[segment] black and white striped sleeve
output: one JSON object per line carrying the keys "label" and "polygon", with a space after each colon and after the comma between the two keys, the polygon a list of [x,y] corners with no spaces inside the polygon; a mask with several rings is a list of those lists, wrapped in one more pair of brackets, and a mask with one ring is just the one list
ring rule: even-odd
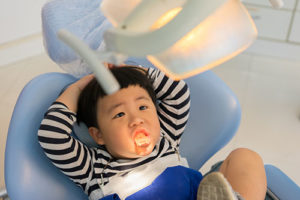
{"label": "black and white striped sleeve", "polygon": [[148,75],[154,80],[153,85],[156,95],[158,102],[158,113],[162,130],[174,141],[179,142],[186,125],[189,116],[190,104],[190,94],[189,89],[187,85],[183,80],[175,81],[168,77],[162,72],[156,69],[149,68]]}
{"label": "black and white striped sleeve", "polygon": [[85,191],[86,187],[86,183],[92,178],[92,170],[93,166],[92,161],[93,156],[95,159],[95,152],[87,147],[83,144],[74,138],[70,135],[72,131],[73,124],[76,120],[75,113],[71,112],[64,104],[58,102],[54,102],[50,107],[46,113],[44,118],[41,123],[38,133],[38,139],[40,144],[48,158],[52,161],[53,164],[69,177],[77,184],[81,186]]}

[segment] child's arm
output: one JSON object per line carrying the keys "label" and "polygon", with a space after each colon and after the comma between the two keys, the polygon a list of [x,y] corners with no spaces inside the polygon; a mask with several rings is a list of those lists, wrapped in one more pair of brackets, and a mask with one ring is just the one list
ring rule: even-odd
{"label": "child's arm", "polygon": [[77,104],[79,96],[81,92],[85,87],[94,77],[94,75],[88,75],[84,77],[76,82],[72,84],[58,97],[56,101],[65,104],[69,109],[71,111],[75,113],[77,112]]}
{"label": "child's arm", "polygon": [[92,159],[95,155],[94,151],[89,149],[80,142],[71,137],[72,128],[76,120],[77,100],[82,89],[86,86],[93,76],[89,75],[72,84],[58,97],[57,101],[52,104],[45,115],[38,132],[38,136],[39,142],[45,153],[52,163],[77,184],[81,186],[85,191],[86,187],[86,184],[92,176]]}
{"label": "child's arm", "polygon": [[158,113],[163,131],[174,141],[179,144],[182,133],[183,133],[188,119],[190,106],[190,94],[189,89],[187,85],[183,80],[179,81],[175,81],[168,77],[163,73],[159,70],[150,68],[148,72],[149,76],[154,80],[153,86],[155,90],[156,96],[159,101],[158,108]]}

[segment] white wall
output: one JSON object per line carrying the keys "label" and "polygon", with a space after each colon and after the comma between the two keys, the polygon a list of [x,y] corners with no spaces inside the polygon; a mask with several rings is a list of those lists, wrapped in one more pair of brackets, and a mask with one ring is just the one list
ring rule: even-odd
{"label": "white wall", "polygon": [[258,40],[246,51],[262,55],[272,56],[295,60],[300,60],[300,0],[284,0],[284,6],[280,9],[276,9],[272,8],[268,0],[243,0],[252,17],[253,18],[258,30]]}
{"label": "white wall", "polygon": [[41,33],[41,13],[40,11],[42,6],[47,0],[1,0],[0,3],[0,66],[26,58],[43,52],[42,40]]}

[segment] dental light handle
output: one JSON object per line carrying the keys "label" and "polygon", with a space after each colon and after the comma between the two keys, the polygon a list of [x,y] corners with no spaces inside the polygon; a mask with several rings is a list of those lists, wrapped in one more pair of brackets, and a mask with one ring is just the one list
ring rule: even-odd
{"label": "dental light handle", "polygon": [[279,8],[283,7],[284,3],[282,0],[269,0],[273,8]]}
{"label": "dental light handle", "polygon": [[91,49],[83,42],[74,35],[69,32],[63,29],[58,31],[58,38],[60,39],[70,47],[87,62],[88,66],[91,68],[94,73],[96,78],[102,87],[106,94],[111,94],[119,90],[120,87],[118,82],[113,75],[103,64],[98,58],[95,52]]}

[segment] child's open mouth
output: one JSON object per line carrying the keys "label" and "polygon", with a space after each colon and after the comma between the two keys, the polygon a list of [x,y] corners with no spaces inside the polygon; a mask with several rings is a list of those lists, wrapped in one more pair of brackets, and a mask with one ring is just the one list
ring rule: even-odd
{"label": "child's open mouth", "polygon": [[134,141],[137,147],[145,147],[149,146],[149,145],[151,141],[150,142],[150,137],[148,133],[144,130],[139,130],[135,133],[134,137]]}

